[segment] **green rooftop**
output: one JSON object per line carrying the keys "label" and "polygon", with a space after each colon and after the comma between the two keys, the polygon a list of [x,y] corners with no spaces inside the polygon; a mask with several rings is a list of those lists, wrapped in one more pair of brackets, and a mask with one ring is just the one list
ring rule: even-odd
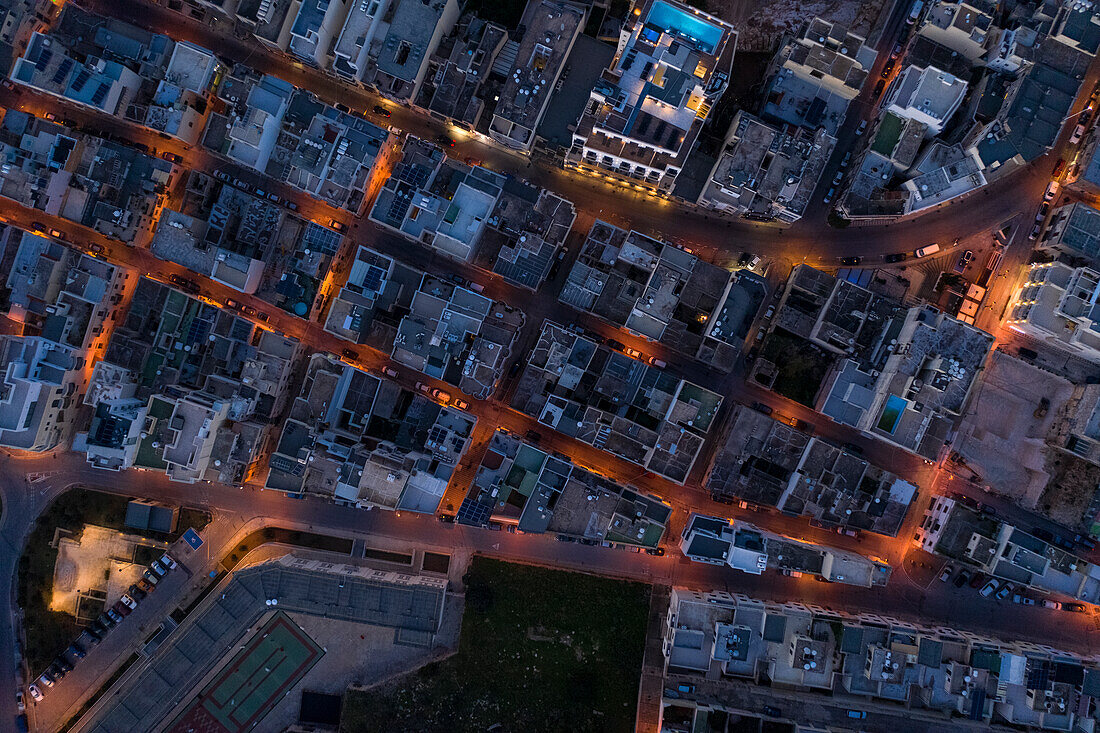
{"label": "green rooftop", "polygon": [[891,157],[894,150],[900,139],[903,128],[903,120],[893,113],[888,113],[881,122],[872,145],[872,150],[886,157]]}

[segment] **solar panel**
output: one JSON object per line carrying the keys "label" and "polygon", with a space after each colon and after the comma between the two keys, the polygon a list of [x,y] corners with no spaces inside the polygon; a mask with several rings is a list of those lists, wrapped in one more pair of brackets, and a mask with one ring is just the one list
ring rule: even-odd
{"label": "solar panel", "polygon": [[80,92],[91,77],[91,74],[86,69],[82,68],[72,83],[72,92]]}
{"label": "solar panel", "polygon": [[38,71],[43,71],[52,59],[52,51],[48,49],[42,49],[35,63],[35,66]]}
{"label": "solar panel", "polygon": [[71,70],[74,63],[71,58],[65,58],[59,66],[52,79],[51,84],[60,84]]}
{"label": "solar panel", "polygon": [[487,525],[491,512],[491,508],[480,503],[468,495],[463,501],[456,515],[457,522],[463,524],[473,526],[483,526]]}
{"label": "solar panel", "polygon": [[105,98],[109,89],[108,85],[101,82],[92,96],[91,101],[92,105],[99,105]]}
{"label": "solar panel", "polygon": [[377,291],[381,285],[384,272],[381,268],[371,265],[363,279],[363,288],[370,291]]}

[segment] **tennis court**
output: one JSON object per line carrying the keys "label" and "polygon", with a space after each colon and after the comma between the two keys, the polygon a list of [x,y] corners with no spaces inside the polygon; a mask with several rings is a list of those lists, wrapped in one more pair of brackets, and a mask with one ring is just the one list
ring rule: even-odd
{"label": "tennis court", "polygon": [[298,626],[280,611],[260,629],[169,728],[170,733],[243,733],[252,729],[324,654],[323,650]]}

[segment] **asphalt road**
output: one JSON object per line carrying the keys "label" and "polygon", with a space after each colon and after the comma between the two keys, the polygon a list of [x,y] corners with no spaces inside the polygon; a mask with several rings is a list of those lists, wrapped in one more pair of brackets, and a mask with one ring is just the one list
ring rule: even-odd
{"label": "asphalt road", "polygon": [[[1064,614],[979,599],[972,590],[958,591],[934,580],[935,570],[906,563],[908,529],[919,519],[928,488],[941,476],[913,455],[861,437],[809,410],[744,382],[738,374],[718,375],[703,365],[678,356],[666,359],[677,373],[720,391],[727,400],[711,435],[720,435],[732,403],[764,402],[780,414],[805,420],[830,439],[863,445],[867,458],[915,481],[924,489],[897,540],[868,535],[861,542],[809,527],[805,521],[770,513],[747,513],[743,518],[772,530],[878,555],[898,566],[886,589],[868,590],[768,575],[759,578],[685,561],[675,550],[662,558],[440,524],[433,519],[354,510],[319,501],[293,501],[275,493],[216,486],[171,484],[164,476],[130,471],[108,477],[112,490],[217,509],[208,547],[227,546],[249,520],[306,526],[365,537],[375,536],[436,548],[460,547],[507,558],[697,588],[724,588],[756,596],[924,619],[1089,652],[1097,648],[1092,615]],[[865,266],[879,265],[884,254],[987,232],[1037,205],[1057,156],[1054,152],[969,196],[914,219],[886,226],[825,227],[823,207],[790,228],[732,220],[654,198],[493,147],[408,108],[395,108],[391,120],[375,119],[429,139],[445,133],[459,140],[452,154],[480,158],[488,167],[528,179],[574,201],[579,211],[572,242],[598,217],[655,235],[670,232],[706,259],[726,265],[747,249],[786,265],[801,262],[834,267],[841,256],[861,255]],[[301,215],[324,223],[335,218],[350,227],[349,241],[368,243],[407,262],[483,282],[489,296],[524,305],[529,324],[520,344],[529,344],[544,318],[581,323],[595,332],[613,336],[648,355],[669,356],[663,347],[626,336],[599,320],[561,306],[549,286],[532,295],[468,265],[436,257],[364,221],[204,151],[189,148],[143,128],[28,91],[0,90],[0,105],[41,113],[51,110],[84,126],[184,156],[186,167],[211,172],[220,168],[298,203]],[[213,49],[226,60],[243,62],[308,88],[330,102],[339,100],[361,112],[380,100],[255,43],[220,33],[203,24],[141,0],[83,0],[80,5]],[[70,222],[0,200],[0,217],[23,227],[39,221],[63,231],[77,246],[101,245],[108,260],[163,279],[175,274],[199,281],[202,295],[219,304],[231,297],[269,315],[268,325],[297,338],[312,349],[338,353],[349,345],[310,323],[155,257],[143,246],[127,247]],[[67,484],[109,482],[72,453],[47,458],[9,459],[0,472],[0,493],[4,501],[0,538],[11,550],[0,554],[0,572],[11,599],[16,558],[36,515]],[[698,486],[714,441],[710,441],[685,487],[660,479],[599,450],[544,429],[543,447],[567,453],[580,463],[666,498],[676,509],[669,536],[676,537],[691,510],[730,516],[732,508],[714,504]],[[0,716],[12,715],[16,656],[11,618],[0,618]],[[498,425],[522,433],[539,425],[499,400],[470,401],[481,431]],[[67,679],[75,693],[51,695],[39,713],[43,721],[62,722],[77,700],[83,669]],[[387,366],[398,370],[406,387],[416,380],[456,391],[391,362],[386,355],[358,346],[358,365],[376,372]],[[27,484],[22,475],[36,470],[60,472],[34,484]],[[218,553],[191,561],[198,577]],[[1020,239],[1013,246],[1017,266],[1030,248]],[[855,141],[853,131],[842,132],[838,153]],[[879,44],[880,50],[893,46],[889,22]],[[856,106],[860,118],[870,112],[863,95]],[[1096,78],[1095,64],[1082,86],[1089,89]],[[967,493],[981,494],[979,487],[962,486]]]}
{"label": "asphalt road", "polygon": [[[970,587],[960,590],[935,579],[938,568],[899,567],[886,588],[870,589],[784,577],[770,572],[758,577],[686,560],[674,547],[664,558],[558,541],[551,536],[513,534],[439,523],[435,517],[353,509],[318,500],[292,500],[277,492],[202,483],[189,486],[169,481],[165,475],[131,470],[111,476],[86,466],[80,455],[68,452],[46,459],[7,459],[0,464],[0,494],[5,505],[0,525],[0,539],[10,544],[48,503],[70,485],[81,484],[176,504],[216,507],[216,520],[203,532],[207,543],[198,553],[179,553],[195,578],[177,575],[181,593],[193,593],[216,560],[259,523],[305,529],[364,539],[369,546],[422,548],[448,552],[460,551],[654,583],[704,590],[718,589],[776,601],[796,601],[825,608],[885,615],[1051,645],[1056,648],[1089,654],[1100,650],[1093,614],[1071,614],[983,599]],[[145,617],[131,616],[113,632],[100,653],[94,650],[31,711],[41,729],[49,730],[68,719],[81,703],[148,635],[163,616],[181,600],[159,589],[154,597],[158,605]],[[18,677],[10,618],[1,615],[0,628],[0,709],[11,705]],[[11,594],[15,553],[0,553],[0,580]],[[29,485],[22,474],[46,470],[50,475]]]}

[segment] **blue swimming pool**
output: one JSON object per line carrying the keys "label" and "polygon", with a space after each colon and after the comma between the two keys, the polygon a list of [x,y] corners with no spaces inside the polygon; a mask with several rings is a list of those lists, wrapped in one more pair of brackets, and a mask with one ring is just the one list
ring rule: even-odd
{"label": "blue swimming pool", "polygon": [[890,395],[887,399],[877,425],[878,428],[887,432],[893,434],[896,429],[902,414],[908,404],[907,400],[896,395]]}
{"label": "blue swimming pool", "polygon": [[705,53],[712,53],[717,47],[723,35],[723,29],[698,17],[659,0],[653,3],[647,18],[646,22],[662,29],[696,41],[698,49]]}

